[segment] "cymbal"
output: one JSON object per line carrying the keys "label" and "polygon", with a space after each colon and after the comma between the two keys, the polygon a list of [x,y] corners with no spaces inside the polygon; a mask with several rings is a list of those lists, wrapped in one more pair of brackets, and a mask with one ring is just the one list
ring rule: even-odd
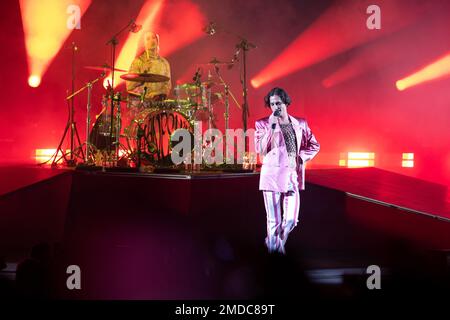
{"label": "cymbal", "polygon": [[[106,63],[101,66],[85,66],[84,68],[92,70],[104,71],[105,70],[112,70],[113,68],[107,64]],[[116,68],[114,68],[114,71],[122,72],[126,72],[127,70],[120,69]]]}
{"label": "cymbal", "polygon": [[126,73],[128,74],[121,75],[120,78],[121,78],[128,81],[139,82],[164,82],[170,80],[170,78],[163,75],[146,73]]}
{"label": "cymbal", "polygon": [[202,63],[199,65],[230,65],[234,63],[230,62],[224,62],[219,60],[215,58],[212,59],[212,60],[206,63]]}
{"label": "cymbal", "polygon": [[129,95],[129,97],[141,97],[142,94],[135,92],[131,91],[127,91],[127,92]]}

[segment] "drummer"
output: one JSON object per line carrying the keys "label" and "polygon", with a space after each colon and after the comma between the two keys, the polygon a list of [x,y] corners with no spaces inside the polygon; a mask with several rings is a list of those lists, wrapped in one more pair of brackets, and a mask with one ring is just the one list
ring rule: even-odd
{"label": "drummer", "polygon": [[169,62],[165,58],[160,56],[159,51],[159,35],[151,31],[144,32],[144,43],[145,51],[134,59],[129,69],[129,73],[142,73],[163,75],[169,78],[169,80],[162,82],[142,82],[126,81],[127,91],[131,94],[138,96],[142,96],[145,91],[144,99],[148,100],[159,101],[167,99],[171,89],[170,68]]}

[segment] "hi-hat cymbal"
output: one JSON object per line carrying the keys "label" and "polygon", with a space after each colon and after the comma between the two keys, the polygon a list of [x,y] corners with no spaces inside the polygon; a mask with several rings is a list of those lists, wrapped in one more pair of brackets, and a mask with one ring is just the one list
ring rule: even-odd
{"label": "hi-hat cymbal", "polygon": [[[106,63],[101,66],[85,66],[84,68],[92,70],[96,70],[101,71],[110,70],[110,72],[113,68],[107,64]],[[120,69],[116,68],[114,68],[114,71],[122,72],[126,72],[127,70]]]}
{"label": "hi-hat cymbal", "polygon": [[[127,103],[129,100],[131,96],[132,95],[122,94],[119,96],[114,96],[113,100],[116,102]],[[110,103],[111,99],[110,95],[103,98],[109,102],[107,103]]]}
{"label": "hi-hat cymbal", "polygon": [[208,88],[210,88],[216,85],[217,84],[215,81],[211,80],[206,80],[208,81],[204,81],[199,84],[195,83],[185,83],[176,85],[176,88],[181,89],[188,89],[192,90],[199,89],[202,87],[200,86],[205,86]]}
{"label": "hi-hat cymbal", "polygon": [[128,81],[139,82],[163,82],[168,81],[171,79],[168,77],[163,75],[146,73],[126,73],[128,74],[121,75],[120,78],[121,78]]}
{"label": "hi-hat cymbal", "polygon": [[176,85],[176,88],[181,89],[197,89],[200,87],[195,83],[182,83],[184,84],[180,84]]}
{"label": "hi-hat cymbal", "polygon": [[188,107],[193,105],[193,104],[190,100],[186,99],[167,99],[162,101],[162,102],[167,104],[174,105],[183,106]]}

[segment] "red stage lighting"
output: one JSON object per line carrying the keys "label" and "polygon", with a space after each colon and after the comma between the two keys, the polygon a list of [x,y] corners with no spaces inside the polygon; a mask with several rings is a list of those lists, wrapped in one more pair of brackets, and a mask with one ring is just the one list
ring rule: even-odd
{"label": "red stage lighting", "polygon": [[[116,67],[128,70],[134,58],[143,50],[143,42],[142,37],[146,30],[151,30],[159,34],[161,50],[160,54],[165,57],[182,47],[187,45],[204,35],[202,28],[206,20],[199,10],[198,6],[187,0],[170,3],[165,3],[164,0],[148,0],[141,9],[137,19],[136,23],[143,26],[141,31],[137,33],[130,33],[121,51],[117,60]],[[117,73],[114,80],[114,87],[117,87],[123,81]],[[179,12],[183,19],[178,18],[180,16],[172,13]]]}
{"label": "red stage lighting", "polygon": [[450,53],[445,56],[428,65],[414,73],[396,82],[396,86],[399,91],[402,91],[406,89],[417,85],[426,82],[449,76],[450,74]]}
{"label": "red stage lighting", "polygon": [[41,77],[37,75],[32,75],[28,78],[28,82],[29,86],[35,88],[39,86],[41,82]]}
{"label": "red stage lighting", "polygon": [[[136,55],[137,55],[142,36],[144,32],[142,31],[135,33],[129,33],[129,34],[120,52],[116,61],[116,67],[118,68],[127,70],[131,64]],[[144,30],[150,30],[154,28],[155,24],[155,20],[160,13],[164,0],[147,0],[142,7],[138,16],[136,20],[136,25],[142,25]],[[120,75],[116,71],[114,79],[114,87],[116,87],[125,80],[120,79]],[[113,74],[109,73],[107,78],[111,79]]]}
{"label": "red stage lighting", "polygon": [[91,0],[45,0],[41,1],[31,0],[20,0],[20,6],[28,60],[29,77],[28,82],[30,86],[34,87],[38,86],[42,77],[50,64],[73,29],[69,28],[70,24],[69,21],[72,17],[71,8],[79,8],[80,12],[76,17],[80,19],[91,3]]}
{"label": "red stage lighting", "polygon": [[366,25],[366,21],[369,17],[366,10],[374,1],[337,1],[299,36],[266,67],[251,79],[252,86],[256,88],[267,83],[307,67],[362,44],[399,29],[409,24],[419,16],[421,8],[414,4],[406,7],[402,1],[378,1],[377,5],[381,8],[382,26],[380,30],[369,30]]}

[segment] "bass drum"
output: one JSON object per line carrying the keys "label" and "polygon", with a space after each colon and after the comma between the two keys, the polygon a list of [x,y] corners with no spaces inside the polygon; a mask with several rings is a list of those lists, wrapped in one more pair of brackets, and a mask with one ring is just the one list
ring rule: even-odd
{"label": "bass drum", "polygon": [[171,140],[171,136],[176,130],[185,129],[192,133],[194,127],[184,114],[173,110],[163,110],[155,108],[151,108],[142,110],[128,127],[124,129],[125,136],[134,161],[135,161],[140,153],[141,158],[150,162],[164,163],[171,164],[170,156],[172,147]]}

